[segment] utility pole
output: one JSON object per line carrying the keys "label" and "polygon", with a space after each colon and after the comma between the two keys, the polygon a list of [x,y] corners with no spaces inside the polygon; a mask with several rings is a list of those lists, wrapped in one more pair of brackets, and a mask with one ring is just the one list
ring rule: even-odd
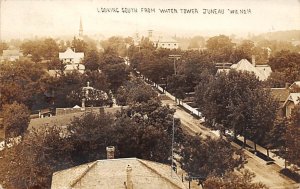
{"label": "utility pole", "polygon": [[176,60],[179,60],[181,57],[181,55],[175,54],[171,55],[169,55],[169,59],[170,58],[174,60],[174,75],[178,74],[177,73],[176,66]]}

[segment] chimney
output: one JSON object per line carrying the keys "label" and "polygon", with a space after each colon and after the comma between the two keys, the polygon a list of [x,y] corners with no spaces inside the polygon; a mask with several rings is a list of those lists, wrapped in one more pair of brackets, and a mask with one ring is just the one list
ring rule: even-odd
{"label": "chimney", "polygon": [[132,168],[129,164],[126,169],[127,177],[126,185],[126,189],[133,189],[132,174]]}
{"label": "chimney", "polygon": [[153,30],[148,30],[148,37],[151,38],[152,36]]}
{"label": "chimney", "polygon": [[255,55],[252,55],[252,64],[255,68],[256,64],[255,59]]}
{"label": "chimney", "polygon": [[114,159],[114,157],[115,147],[113,146],[108,146],[107,148],[106,146],[107,155],[107,159]]}

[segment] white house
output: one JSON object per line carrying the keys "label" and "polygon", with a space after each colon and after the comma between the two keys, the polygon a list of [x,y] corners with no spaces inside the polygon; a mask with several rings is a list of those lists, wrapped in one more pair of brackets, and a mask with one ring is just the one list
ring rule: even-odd
{"label": "white house", "polygon": [[22,55],[22,53],[18,50],[3,50],[3,55],[2,53],[1,61],[14,61],[19,60]]}
{"label": "white house", "polygon": [[244,59],[242,59],[236,64],[231,65],[230,68],[230,69],[218,69],[218,73],[225,71],[226,73],[231,69],[234,69],[238,71],[245,71],[254,73],[258,78],[261,81],[265,81],[269,77],[272,72],[271,67],[268,65],[257,65],[255,64],[255,60],[252,60],[253,63],[251,64],[248,60]]}
{"label": "white house", "polygon": [[174,49],[178,49],[179,47],[179,42],[173,38],[172,37],[164,36],[153,36],[153,30],[148,30],[148,37],[151,42],[152,42],[155,47],[159,48]]}
{"label": "white house", "polygon": [[81,73],[84,73],[85,67],[82,63],[81,65],[81,63],[84,58],[84,53],[82,52],[75,52],[75,49],[74,51],[70,48],[68,48],[65,52],[59,53],[59,58],[62,62],[62,63],[66,64],[65,71],[66,72],[71,72],[75,70],[77,70]]}

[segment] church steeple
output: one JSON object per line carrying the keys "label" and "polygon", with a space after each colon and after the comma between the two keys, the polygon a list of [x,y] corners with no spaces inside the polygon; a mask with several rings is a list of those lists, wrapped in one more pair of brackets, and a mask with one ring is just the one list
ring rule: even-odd
{"label": "church steeple", "polygon": [[82,37],[83,35],[83,31],[82,20],[80,16],[80,20],[79,33],[79,37]]}

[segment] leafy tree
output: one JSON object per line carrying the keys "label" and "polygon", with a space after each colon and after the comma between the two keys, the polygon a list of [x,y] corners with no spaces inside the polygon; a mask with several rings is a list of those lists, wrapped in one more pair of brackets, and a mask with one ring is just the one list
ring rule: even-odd
{"label": "leafy tree", "polygon": [[197,136],[187,138],[183,146],[184,146],[181,152],[182,159],[180,161],[182,167],[190,176],[194,177],[198,177],[201,182],[210,176],[221,176],[227,172],[232,172],[236,168],[242,168],[245,161],[241,151],[237,151],[232,147],[228,141],[221,139],[215,139],[209,138],[203,139],[196,135]]}
{"label": "leafy tree", "polygon": [[300,137],[300,126],[299,128],[300,122],[300,106],[296,106],[293,110],[290,122],[288,125],[286,132],[286,148],[287,146],[286,153],[286,157],[287,161],[298,166],[300,166],[300,158],[299,160],[300,154],[300,145],[299,141]]}
{"label": "leafy tree", "polygon": [[116,97],[117,104],[122,105],[126,105],[130,104],[146,102],[152,98],[153,98],[157,97],[157,93],[151,88],[151,86],[145,84],[142,80],[136,79],[137,80],[127,81],[124,86],[120,87],[117,92]]}
{"label": "leafy tree", "polygon": [[112,89],[112,91],[116,91],[125,81],[129,79],[129,71],[126,67],[125,64],[121,63],[123,64],[113,64],[105,66],[104,70],[103,71],[107,76],[107,78],[110,84],[110,89]]}
{"label": "leafy tree", "polygon": [[156,51],[152,52],[146,56],[144,56],[138,67],[138,69],[141,73],[154,82],[159,83],[161,82],[163,78],[166,79],[166,78],[174,73],[174,66],[173,61],[168,57],[171,53],[171,51],[167,49],[159,49]]}
{"label": "leafy tree", "polygon": [[43,41],[43,44],[41,48],[41,52],[44,59],[48,60],[52,60],[58,57],[59,49],[58,45],[57,44],[54,39],[50,38],[48,38]]}
{"label": "leafy tree", "polygon": [[46,75],[45,71],[42,69],[41,65],[37,65],[30,61],[26,60],[22,61],[17,61],[13,63],[9,64],[0,64],[0,84],[1,82],[0,89],[1,94],[0,97],[0,110],[3,104],[11,104],[15,101],[24,104],[30,108],[31,108],[34,102],[34,97],[41,92],[42,88],[41,82],[42,78]]}
{"label": "leafy tree", "polygon": [[267,81],[265,81],[266,86],[270,88],[281,88],[285,87],[287,81],[284,73],[283,72],[275,71],[276,72],[272,72],[268,78]]}
{"label": "leafy tree", "polygon": [[0,43],[0,55],[4,54],[3,53],[3,49],[4,50],[8,49],[8,47],[7,43],[1,42]]}
{"label": "leafy tree", "polygon": [[237,173],[231,172],[227,172],[224,176],[220,177],[213,176],[208,178],[204,183],[204,188],[207,189],[267,189],[268,187],[262,183],[261,182],[255,183],[253,183],[253,179],[255,176],[255,174],[246,169],[246,170],[243,171],[241,175]]}
{"label": "leafy tree", "polygon": [[251,61],[251,57],[254,53],[254,42],[250,40],[244,40],[243,42],[236,47],[231,55],[231,59],[230,62],[235,63],[239,62],[242,59],[246,59],[250,61]]}
{"label": "leafy tree", "polygon": [[72,157],[71,153],[73,149],[69,139],[61,137],[62,130],[55,127],[47,128],[47,132],[43,132],[35,130],[32,130],[25,135],[23,140],[21,143],[17,144],[10,148],[6,148],[4,151],[0,152],[2,157],[0,161],[1,163],[0,169],[1,181],[1,185],[6,188],[17,188],[21,189],[30,188],[50,188],[51,184],[52,174],[57,171],[77,165],[72,162]]}
{"label": "leafy tree", "polygon": [[205,94],[206,90],[207,89],[214,78],[214,74],[213,76],[208,70],[203,70],[203,71],[200,75],[198,82],[199,82],[197,86],[195,88],[195,103],[197,104],[200,111],[204,108],[204,104],[206,100],[205,98]]}
{"label": "leafy tree", "polygon": [[15,102],[11,104],[6,104],[3,106],[3,110],[1,113],[3,117],[3,122],[5,134],[5,138],[7,139],[12,137],[23,136],[27,129],[30,121],[30,113],[28,109],[24,104],[20,104],[16,102]]}
{"label": "leafy tree", "polygon": [[71,47],[74,49],[75,49],[76,52],[82,52],[86,53],[87,52],[88,44],[84,41],[80,39],[78,39],[75,37],[74,37],[71,43]]}
{"label": "leafy tree", "polygon": [[172,75],[167,78],[167,91],[173,94],[176,98],[183,99],[185,98],[185,93],[189,91],[188,90],[186,82],[186,76],[184,75]]}
{"label": "leafy tree", "polygon": [[288,125],[288,120],[285,118],[277,117],[275,121],[274,122],[273,126],[269,132],[268,131],[265,143],[265,145],[268,151],[270,149],[274,149],[277,151],[276,155],[277,155],[284,158],[286,157],[286,132]]}
{"label": "leafy tree", "polygon": [[299,73],[300,67],[300,56],[298,53],[294,53],[289,51],[284,50],[286,51],[282,51],[275,53],[276,54],[272,57],[271,57],[268,64],[270,65],[273,71],[281,72],[284,76],[285,78],[283,81],[285,82],[292,83],[297,80],[300,80],[300,71]]}
{"label": "leafy tree", "polygon": [[98,115],[94,113],[90,113],[80,118],[75,118],[68,127],[69,132],[72,133],[70,140],[72,141],[74,150],[71,156],[75,157],[74,160],[78,164],[94,161],[98,159],[105,159],[106,155],[106,150],[105,152],[106,147],[112,145],[112,136],[114,131],[112,126],[114,122],[112,115],[108,114],[104,114]]}
{"label": "leafy tree", "polygon": [[129,37],[125,38],[114,36],[106,40],[100,42],[100,43],[103,48],[103,49],[112,48],[116,51],[118,55],[124,57],[128,54],[127,47],[129,45],[133,43],[132,38]]}
{"label": "leafy tree", "polygon": [[273,99],[269,91],[265,90],[254,75],[246,72],[238,72],[231,70],[228,74],[224,73],[220,73],[217,78],[211,81],[207,88],[202,101],[203,104],[199,104],[206,119],[206,124],[211,127],[217,128],[224,132],[224,129],[232,129],[236,135],[243,135],[246,141],[247,136],[254,140],[254,142],[263,142],[265,134],[271,127],[275,118],[277,104]]}
{"label": "leafy tree", "polygon": [[67,46],[66,42],[64,40],[60,40],[58,44],[59,50],[59,52],[65,52],[67,48],[67,47],[71,47],[69,46]]}
{"label": "leafy tree", "polygon": [[211,38],[207,40],[206,46],[208,50],[212,55],[214,61],[217,62],[228,62],[230,59],[230,55],[232,54],[234,45],[235,45],[228,36],[223,35],[219,35]]}
{"label": "leafy tree", "polygon": [[83,63],[84,64],[86,69],[88,70],[95,71],[93,70],[98,70],[98,69],[100,62],[100,57],[99,53],[95,50],[91,50],[86,53],[84,58]]}
{"label": "leafy tree", "polygon": [[182,69],[179,68],[179,74],[181,74],[185,75],[186,79],[186,87],[187,87],[189,91],[194,91],[195,86],[198,84],[201,78],[200,75],[201,75],[203,71],[208,71],[209,73],[214,75],[217,71],[214,64],[212,64],[212,63],[209,52],[207,51],[186,51],[188,52],[184,52],[182,56],[182,60],[183,64],[181,65]]}
{"label": "leafy tree", "polygon": [[42,54],[43,49],[42,48],[43,44],[42,41],[38,40],[34,40],[36,41],[27,41],[22,44],[21,47],[20,47],[23,53],[23,55],[31,55],[31,60],[36,63],[41,61],[43,52]]}

